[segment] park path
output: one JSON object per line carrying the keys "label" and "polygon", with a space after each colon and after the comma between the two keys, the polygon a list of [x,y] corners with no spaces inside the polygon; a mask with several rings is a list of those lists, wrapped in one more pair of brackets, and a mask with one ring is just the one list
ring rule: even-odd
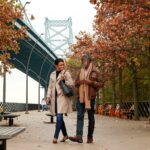
{"label": "park path", "polygon": [[[17,119],[14,120],[14,126],[22,126],[27,127],[25,131],[12,139],[8,140],[7,145],[7,150],[150,150],[150,125],[145,121],[137,121],[124,119],[112,118],[105,116],[95,115],[96,123],[95,127],[94,140],[93,144],[86,144],[87,128],[87,122],[88,124],[87,114],[85,114],[84,135],[83,139],[85,140],[83,144],[74,143],[68,140],[67,142],[63,143],[58,142],[58,144],[53,144],[52,142],[55,126],[55,124],[49,124],[49,117],[45,115],[48,112],[44,111],[45,112],[30,111],[30,113],[26,114],[23,112],[18,112],[21,116]],[[68,131],[68,134],[72,136],[75,135],[76,125],[76,112],[74,112],[64,117]],[[60,133],[59,140],[63,137]],[[5,120],[0,124],[6,124]]]}

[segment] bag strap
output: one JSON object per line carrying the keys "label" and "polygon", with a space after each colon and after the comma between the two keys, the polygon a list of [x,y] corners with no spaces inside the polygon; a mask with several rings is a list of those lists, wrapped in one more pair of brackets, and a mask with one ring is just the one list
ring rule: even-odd
{"label": "bag strap", "polygon": [[63,70],[65,71],[61,74],[65,76],[66,70]]}

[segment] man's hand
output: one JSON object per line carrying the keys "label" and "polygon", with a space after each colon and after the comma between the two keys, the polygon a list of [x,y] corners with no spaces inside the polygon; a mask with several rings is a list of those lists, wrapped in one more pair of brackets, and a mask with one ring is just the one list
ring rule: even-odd
{"label": "man's hand", "polygon": [[84,80],[79,80],[78,79],[77,84],[82,85],[80,84],[84,84]]}
{"label": "man's hand", "polygon": [[84,83],[88,85],[92,85],[93,83],[93,81],[91,80],[84,80]]}

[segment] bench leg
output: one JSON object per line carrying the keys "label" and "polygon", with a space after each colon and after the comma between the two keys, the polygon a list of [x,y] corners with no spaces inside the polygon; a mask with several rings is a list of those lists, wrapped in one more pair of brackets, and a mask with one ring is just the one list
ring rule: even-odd
{"label": "bench leg", "polygon": [[9,126],[12,126],[13,124],[13,118],[9,118]]}
{"label": "bench leg", "polygon": [[0,150],[6,150],[6,139],[2,139],[2,144],[0,144]]}

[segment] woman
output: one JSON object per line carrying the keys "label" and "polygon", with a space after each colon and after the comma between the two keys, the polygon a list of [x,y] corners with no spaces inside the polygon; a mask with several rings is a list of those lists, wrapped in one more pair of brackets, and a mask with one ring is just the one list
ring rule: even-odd
{"label": "woman", "polygon": [[56,59],[55,62],[56,71],[52,72],[50,76],[49,84],[47,94],[47,101],[50,101],[50,110],[53,115],[57,114],[56,115],[56,127],[54,135],[53,143],[56,144],[57,142],[60,130],[61,130],[63,135],[63,140],[62,138],[61,142],[65,142],[68,138],[68,135],[66,129],[65,123],[63,119],[63,114],[68,114],[66,113],[72,112],[72,104],[70,98],[65,96],[59,84],[60,80],[63,80],[65,83],[66,84],[71,87],[73,86],[73,81],[69,72],[64,70],[64,60],[59,58],[60,59]]}

